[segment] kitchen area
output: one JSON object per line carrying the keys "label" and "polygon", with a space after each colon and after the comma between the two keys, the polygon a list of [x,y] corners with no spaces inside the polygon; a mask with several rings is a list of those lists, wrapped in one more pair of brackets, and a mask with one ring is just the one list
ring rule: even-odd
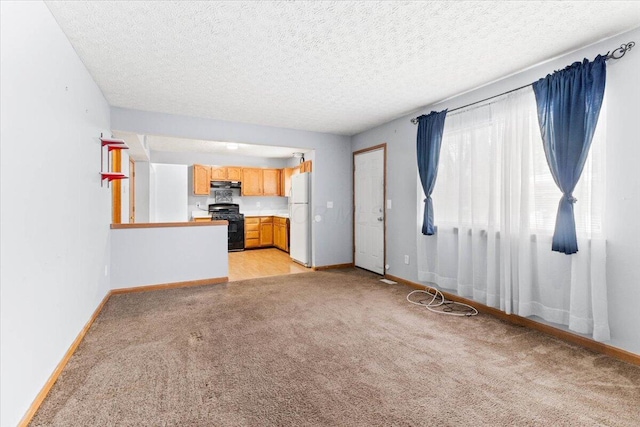
{"label": "kitchen area", "polygon": [[[304,153],[294,153],[293,158],[299,163],[281,168],[228,165],[215,165],[193,164],[188,167],[190,221],[203,222],[223,220],[228,221],[228,249],[231,260],[234,253],[252,250],[253,254],[235,255],[235,259],[244,258],[257,258],[259,253],[274,256],[281,260],[288,259],[304,267],[311,267],[311,213],[310,209],[312,161],[304,159]],[[259,251],[268,249],[272,251]]]}
{"label": "kitchen area", "polygon": [[[195,226],[190,250],[208,244],[202,225],[225,224],[224,246],[229,269],[223,273],[230,281],[308,271],[313,265],[312,234],[311,190],[317,183],[313,180],[315,155],[315,149],[178,138],[150,135],[135,135],[119,132],[115,135],[125,140],[129,148],[126,152],[135,164],[135,171],[126,169],[128,161],[123,161],[123,173],[131,178],[122,184],[122,228],[170,224]],[[134,214],[125,214],[133,209]]]}

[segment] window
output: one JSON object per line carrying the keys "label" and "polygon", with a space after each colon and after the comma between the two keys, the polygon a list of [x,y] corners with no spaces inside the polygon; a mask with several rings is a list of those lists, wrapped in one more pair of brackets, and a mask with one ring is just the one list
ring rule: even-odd
{"label": "window", "polygon": [[[553,235],[557,209],[562,194],[555,183],[546,161],[538,123],[535,99],[532,90],[529,88],[500,98],[490,103],[449,114],[446,119],[440,155],[439,170],[433,195],[435,223],[438,227],[459,227],[499,231],[504,226],[529,228],[533,234]],[[582,176],[574,192],[578,202],[574,205],[577,234],[582,237],[602,233],[602,203],[594,203],[594,197],[604,197],[604,146],[602,138],[606,113],[603,105],[598,126]]]}

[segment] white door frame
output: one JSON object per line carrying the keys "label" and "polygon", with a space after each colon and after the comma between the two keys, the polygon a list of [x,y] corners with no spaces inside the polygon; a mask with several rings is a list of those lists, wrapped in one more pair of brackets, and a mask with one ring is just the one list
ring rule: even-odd
{"label": "white door frame", "polygon": [[352,180],[353,186],[352,192],[353,196],[353,227],[352,231],[353,251],[353,262],[356,267],[356,214],[357,210],[356,199],[356,179],[355,174],[356,156],[365,153],[382,149],[383,153],[383,215],[383,277],[386,273],[386,222],[387,212],[386,205],[387,183],[387,143],[383,143],[378,145],[359,150],[353,152],[353,176]]}

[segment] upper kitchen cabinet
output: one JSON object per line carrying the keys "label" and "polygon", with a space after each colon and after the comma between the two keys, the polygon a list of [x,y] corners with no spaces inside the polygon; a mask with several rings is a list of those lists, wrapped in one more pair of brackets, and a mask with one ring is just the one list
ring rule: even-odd
{"label": "upper kitchen cabinet", "polygon": [[233,181],[242,181],[242,168],[240,167],[227,167],[227,179]]}
{"label": "upper kitchen cabinet", "polygon": [[291,185],[291,176],[304,172],[312,172],[312,161],[310,160],[301,163],[295,167],[289,168],[284,168],[281,170],[280,191],[279,196],[289,196],[289,192]]}
{"label": "upper kitchen cabinet", "polygon": [[242,168],[242,196],[259,196],[263,195],[263,178],[262,169],[254,168]]}
{"label": "upper kitchen cabinet", "polygon": [[281,169],[262,169],[263,177],[263,196],[280,196],[280,181]]}
{"label": "upper kitchen cabinet", "polygon": [[280,196],[289,196],[289,192],[291,185],[291,177],[294,173],[294,168],[283,168],[281,172],[280,189]]}
{"label": "upper kitchen cabinet", "polygon": [[218,167],[212,166],[211,169],[211,180],[226,180],[227,171],[227,167]]}
{"label": "upper kitchen cabinet", "polygon": [[276,196],[280,195],[280,169],[242,168],[242,192],[243,196]]}
{"label": "upper kitchen cabinet", "polygon": [[221,180],[238,181],[242,181],[242,167],[221,167],[211,166],[211,180]]}
{"label": "upper kitchen cabinet", "polygon": [[193,167],[193,185],[194,195],[201,195],[208,196],[210,193],[211,169],[210,166],[194,164]]}
{"label": "upper kitchen cabinet", "polygon": [[306,161],[305,161],[300,164],[300,171],[304,173],[305,172],[312,172],[312,161],[310,160]]}

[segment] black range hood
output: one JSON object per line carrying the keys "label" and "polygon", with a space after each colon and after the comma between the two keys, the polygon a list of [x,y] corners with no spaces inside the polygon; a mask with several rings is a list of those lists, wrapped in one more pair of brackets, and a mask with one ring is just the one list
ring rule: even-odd
{"label": "black range hood", "polygon": [[241,182],[239,181],[211,181],[211,188],[216,189],[235,189],[233,188],[241,189]]}

